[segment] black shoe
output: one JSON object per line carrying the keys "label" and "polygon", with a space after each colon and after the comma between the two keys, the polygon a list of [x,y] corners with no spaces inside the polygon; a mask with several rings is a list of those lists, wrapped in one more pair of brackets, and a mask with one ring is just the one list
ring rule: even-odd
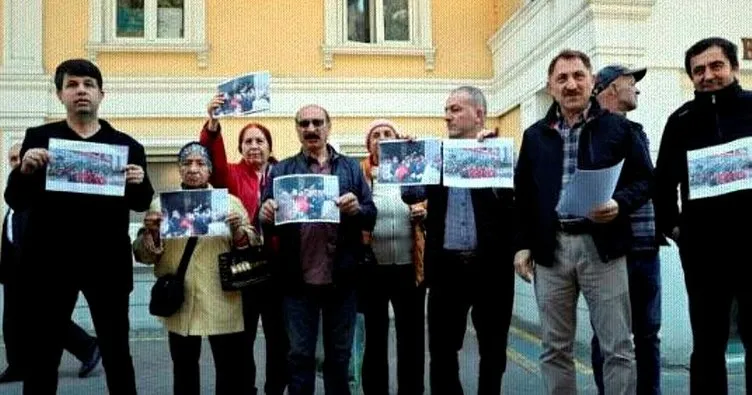
{"label": "black shoe", "polygon": [[23,380],[20,370],[8,368],[0,374],[0,383],[5,383],[22,381]]}
{"label": "black shoe", "polygon": [[99,363],[101,359],[101,354],[98,346],[95,346],[90,358],[87,361],[83,362],[78,374],[79,378],[84,378],[88,376],[96,367]]}

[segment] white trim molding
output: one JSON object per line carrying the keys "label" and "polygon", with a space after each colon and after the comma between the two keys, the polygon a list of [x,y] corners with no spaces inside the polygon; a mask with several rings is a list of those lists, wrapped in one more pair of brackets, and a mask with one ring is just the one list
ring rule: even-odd
{"label": "white trim molding", "polygon": [[[205,37],[205,0],[184,0],[183,38],[163,39],[155,37],[156,33],[146,34],[145,38],[122,38],[116,37],[116,0],[89,0],[89,40],[86,46],[88,58],[95,63],[98,55],[105,52],[135,52],[158,53],[196,53],[197,63],[200,68],[208,67],[208,57],[210,48]],[[156,22],[156,17],[146,19]]]}
{"label": "white trim molding", "polygon": [[[317,103],[328,109],[333,116],[342,117],[431,117],[442,116],[444,104],[449,91],[461,85],[475,85],[487,92],[490,80],[339,78],[271,78],[271,107],[269,111],[254,114],[249,117],[290,117],[300,106],[311,103]],[[111,77],[104,76],[105,97],[100,108],[100,115],[104,118],[200,118],[205,116],[206,103],[216,91],[216,87],[224,78],[193,77]],[[45,75],[20,79],[0,76],[0,118],[8,117],[13,118],[20,124],[27,124],[26,120],[34,120],[50,118],[64,118],[66,114],[55,94],[51,76]]]}
{"label": "white trim molding", "polygon": [[495,76],[491,85],[489,97],[490,108],[502,114],[523,103],[528,103],[522,110],[521,118],[528,122],[544,114],[524,114],[525,109],[541,112],[540,105],[529,105],[541,101],[540,94],[545,87],[548,63],[561,49],[568,48],[584,51],[590,56],[595,69],[608,63],[620,63],[631,66],[644,64],[648,44],[640,35],[647,27],[647,21],[657,0],[537,0],[523,6],[486,42],[492,53]]}
{"label": "white trim molding", "polygon": [[42,0],[3,0],[3,62],[0,74],[15,74],[36,75],[43,74],[42,48],[43,20],[42,16],[43,4]]}
{"label": "white trim molding", "polygon": [[[385,41],[370,43],[365,43],[349,41],[347,35],[347,0],[324,0],[324,42],[322,46],[323,65],[325,69],[331,69],[334,64],[334,55],[376,55],[399,56],[421,56],[425,58],[425,70],[432,71],[435,67],[435,49],[432,38],[431,13],[431,0],[407,0],[410,14],[410,40],[406,42]],[[374,0],[378,2],[383,0]]]}

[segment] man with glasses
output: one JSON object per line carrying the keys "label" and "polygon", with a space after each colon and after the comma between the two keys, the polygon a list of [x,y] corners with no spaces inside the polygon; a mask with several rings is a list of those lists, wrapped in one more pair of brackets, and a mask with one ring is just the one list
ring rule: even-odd
{"label": "man with glasses", "polygon": [[[325,357],[324,374],[326,393],[349,395],[348,372],[356,314],[355,269],[362,253],[361,230],[373,230],[376,217],[376,210],[371,193],[357,161],[336,151],[328,142],[331,124],[328,112],[319,105],[307,105],[298,110],[295,119],[301,150],[298,154],[283,160],[273,168],[263,194],[259,217],[262,222],[267,240],[274,234],[278,240],[278,254],[274,257],[284,289],[284,313],[290,344],[288,359],[290,378],[288,389],[290,395],[313,395],[315,386],[315,353],[320,313],[323,318],[323,333]],[[275,178],[295,174],[310,174],[333,175],[338,176],[340,195],[336,202],[340,211],[340,220],[338,224],[317,222],[293,223],[275,226],[275,214],[279,207],[275,199],[273,188]]]}

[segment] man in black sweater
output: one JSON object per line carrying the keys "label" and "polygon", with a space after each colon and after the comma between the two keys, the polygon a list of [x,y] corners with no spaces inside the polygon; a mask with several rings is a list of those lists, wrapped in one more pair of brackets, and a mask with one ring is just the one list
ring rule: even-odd
{"label": "man in black sweater", "polygon": [[[127,135],[114,129],[109,123],[98,118],[98,108],[103,96],[101,73],[95,65],[84,59],[71,59],[60,64],[54,73],[57,95],[67,112],[66,119],[27,130],[21,151],[21,165],[11,172],[5,194],[6,201],[15,211],[25,211],[28,216],[20,253],[20,275],[25,303],[22,321],[28,333],[42,330],[46,335],[36,337],[23,357],[26,363],[35,367],[24,371],[24,394],[55,395],[57,387],[57,372],[63,347],[63,337],[80,290],[86,297],[98,339],[110,394],[136,394],[135,377],[129,346],[129,296],[133,286],[132,255],[128,231],[130,211],[146,211],[155,193],[146,174],[146,160],[143,146]],[[115,150],[117,146],[126,146],[128,150],[127,162],[121,167],[125,180],[124,194],[120,196],[99,195],[85,192],[75,183],[68,192],[48,190],[46,186],[47,166],[52,156],[48,148],[52,138],[75,144],[96,143],[106,144]]]}
{"label": "man in black sweater", "polygon": [[[752,142],[741,140],[752,136],[752,92],[743,90],[738,82],[739,64],[736,45],[723,38],[713,37],[698,41],[685,53],[685,69],[695,88],[695,98],[683,105],[669,117],[663,134],[656,163],[656,193],[654,199],[658,229],[678,243],[687,289],[690,319],[693,335],[693,348],[690,364],[690,394],[726,394],[728,390],[725,354],[729,333],[731,302],[735,297],[739,306],[738,327],[745,350],[752,346],[752,330],[749,324],[752,293],[747,274],[750,233],[745,226],[752,220],[752,211],[749,204],[752,194],[748,188],[734,187],[728,174],[743,175],[743,180],[748,180],[751,167],[749,149]],[[747,390],[752,390],[752,376],[748,360],[745,366]],[[678,203],[677,192],[680,185],[681,211]]]}

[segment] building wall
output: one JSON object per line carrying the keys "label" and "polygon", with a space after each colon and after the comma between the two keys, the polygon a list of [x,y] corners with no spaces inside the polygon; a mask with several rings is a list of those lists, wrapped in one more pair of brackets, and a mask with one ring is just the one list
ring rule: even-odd
{"label": "building wall", "polygon": [[[240,6],[233,2],[206,2],[206,38],[210,46],[208,66],[204,68],[199,67],[194,54],[148,53],[101,53],[97,59],[98,64],[112,76],[159,76],[163,75],[196,77],[219,76],[227,77],[255,70],[269,70],[273,76],[284,77],[303,76],[307,77],[490,78],[492,74],[491,55],[485,42],[495,30],[498,20],[491,11],[496,0],[477,0],[470,2],[454,2],[450,0],[432,0],[433,43],[436,48],[436,69],[428,72],[421,57],[405,56],[335,55],[334,66],[330,71],[323,68],[321,48],[324,33],[322,1],[316,0],[276,0],[263,2],[262,6]],[[63,9],[56,0],[44,0],[44,67],[49,74],[63,58],[86,56],[85,45],[88,41],[89,27],[88,20],[89,2],[81,0],[67,2]]]}

